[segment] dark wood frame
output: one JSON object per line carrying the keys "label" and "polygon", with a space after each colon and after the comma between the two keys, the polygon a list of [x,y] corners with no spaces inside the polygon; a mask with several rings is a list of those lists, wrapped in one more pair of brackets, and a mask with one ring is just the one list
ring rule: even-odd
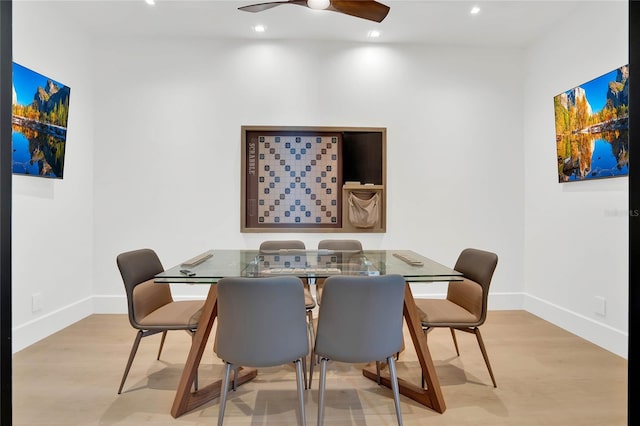
{"label": "dark wood frame", "polygon": [[[386,232],[386,128],[372,127],[325,127],[303,126],[241,126],[241,133],[242,146],[241,151],[241,207],[240,228],[242,233],[279,232],[352,232],[381,233]],[[251,137],[256,131],[271,135],[279,133],[290,134],[294,133],[306,136],[311,135],[325,136],[332,135],[340,135],[342,145],[342,135],[362,133],[362,134],[379,133],[381,141],[381,183],[374,186],[361,185],[361,190],[374,190],[380,194],[381,201],[380,210],[380,220],[373,228],[356,228],[351,225],[347,216],[348,212],[343,203],[344,198],[342,180],[342,173],[340,169],[338,178],[339,192],[336,196],[339,201],[338,213],[339,219],[335,225],[317,225],[319,226],[290,224],[272,225],[257,225],[251,222],[247,216],[247,208],[253,189],[247,177],[249,157],[248,145]]]}

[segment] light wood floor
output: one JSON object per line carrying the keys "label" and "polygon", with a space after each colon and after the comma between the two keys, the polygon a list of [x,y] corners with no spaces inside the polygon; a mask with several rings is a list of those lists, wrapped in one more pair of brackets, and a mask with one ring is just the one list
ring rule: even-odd
{"label": "light wood floor", "polygon": [[[524,311],[491,311],[482,330],[499,388],[493,388],[474,335],[458,333],[461,355],[457,358],[448,330],[436,330],[429,334],[429,342],[447,406],[445,413],[439,414],[401,395],[401,408],[405,425],[461,426],[540,425],[574,426],[579,425],[617,426],[627,424],[627,361]],[[170,409],[190,341],[189,335],[183,332],[170,332],[160,361],[155,360],[160,337],[154,336],[143,339],[122,394],[117,396],[117,390],[135,333],[125,315],[93,315],[14,355],[13,425],[185,425],[216,425],[219,403],[217,399],[176,419],[171,417]],[[396,425],[391,391],[361,376],[362,365],[330,363],[327,378],[325,425]],[[230,393],[225,419],[225,425],[296,425],[295,370],[291,365],[260,370],[256,379]],[[398,376],[419,382],[420,374],[416,356],[410,343],[397,364]],[[222,363],[208,349],[199,372],[202,385],[221,377]],[[317,413],[317,371],[312,389],[305,392],[307,424],[315,426]]]}

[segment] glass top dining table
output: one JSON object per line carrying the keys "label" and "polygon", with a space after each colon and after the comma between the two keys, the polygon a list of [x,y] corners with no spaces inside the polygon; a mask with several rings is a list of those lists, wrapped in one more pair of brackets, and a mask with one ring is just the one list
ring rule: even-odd
{"label": "glass top dining table", "polygon": [[402,275],[409,282],[428,282],[461,280],[461,273],[409,250],[375,250],[353,251],[317,250],[282,250],[272,251],[242,250],[212,250],[202,254],[199,262],[187,262],[168,269],[155,277],[156,282],[169,283],[212,284],[225,277],[262,277],[288,275],[311,278],[338,275],[372,276],[394,274]]}
{"label": "glass top dining table", "polygon": [[[422,371],[423,386],[417,386],[411,381],[399,379],[398,385],[400,393],[442,414],[446,407],[435,368],[421,326],[419,314],[408,282],[433,282],[462,281],[462,274],[450,268],[410,250],[374,250],[352,251],[310,250],[287,250],[269,251],[247,250],[210,250],[156,275],[154,281],[160,283],[209,284],[209,290],[182,374],[171,411],[172,416],[176,418],[220,395],[221,379],[195,391],[191,390],[195,382],[196,374],[217,314],[217,286],[213,285],[225,277],[264,277],[289,275],[304,278],[319,278],[337,275],[372,276],[395,274],[403,276],[406,282],[403,313]],[[381,374],[373,367],[365,366],[362,375],[387,387],[391,387],[390,376]],[[256,377],[257,369],[241,368],[234,379],[238,386]]]}

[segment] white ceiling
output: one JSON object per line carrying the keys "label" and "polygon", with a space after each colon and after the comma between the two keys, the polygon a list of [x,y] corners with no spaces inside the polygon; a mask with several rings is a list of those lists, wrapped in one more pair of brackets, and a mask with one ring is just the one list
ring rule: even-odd
{"label": "white ceiling", "polygon": [[[293,5],[283,5],[258,13],[239,11],[237,7],[267,1],[262,0],[156,0],[156,6],[148,6],[144,0],[77,0],[73,1],[49,0],[41,3],[45,6],[51,22],[62,23],[68,26],[77,26],[93,34],[112,36],[195,37],[258,39],[263,38],[305,40],[367,41],[366,33],[375,28],[383,33],[376,43],[429,43],[443,45],[504,46],[524,46],[542,35],[550,26],[559,25],[565,19],[570,19],[571,12],[581,5],[594,0],[536,0],[532,1],[482,0],[474,1],[452,0],[380,0],[391,8],[387,17],[381,24],[329,11],[316,11]],[[32,0],[14,0],[14,13],[27,3],[31,6],[36,6]],[[267,33],[259,34],[252,32],[252,26],[259,23],[267,27]],[[472,16],[469,12],[473,5],[481,6],[480,14]]]}

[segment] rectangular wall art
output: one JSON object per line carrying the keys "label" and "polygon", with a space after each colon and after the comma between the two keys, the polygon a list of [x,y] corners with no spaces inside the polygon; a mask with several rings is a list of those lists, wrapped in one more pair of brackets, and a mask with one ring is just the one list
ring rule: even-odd
{"label": "rectangular wall art", "polygon": [[558,171],[559,182],[569,182],[628,175],[629,161],[629,66],[625,65],[581,85],[568,90],[554,97]]}
{"label": "rectangular wall art", "polygon": [[385,156],[386,128],[296,127],[242,126],[242,169],[241,232],[385,232]]}
{"label": "rectangular wall art", "polygon": [[70,92],[70,88],[60,83],[16,63],[13,64],[12,139],[13,154],[12,163],[12,172],[16,174],[37,176],[62,179],[63,177]]}

